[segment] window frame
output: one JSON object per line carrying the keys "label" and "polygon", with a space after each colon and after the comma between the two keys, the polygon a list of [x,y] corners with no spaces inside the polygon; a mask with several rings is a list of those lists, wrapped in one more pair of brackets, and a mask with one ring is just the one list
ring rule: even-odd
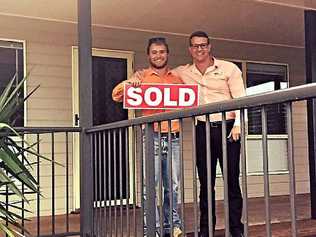
{"label": "window frame", "polygon": [[[26,40],[15,39],[5,38],[1,38],[0,36],[0,48],[10,48],[14,49],[17,47],[10,47],[9,45],[11,41],[13,43],[18,43],[22,44],[23,56],[23,78],[26,76],[26,71],[27,73],[26,67],[27,63],[26,62]],[[23,127],[26,127],[27,125],[27,120],[28,116],[27,109],[27,103],[24,103],[23,108]],[[23,97],[25,98],[27,94],[27,84],[25,80],[23,87]],[[3,42],[7,42],[8,44],[8,46],[4,45],[3,46]]]}
{"label": "window frame", "polygon": [[[224,58],[222,59],[227,60],[231,62],[241,63],[244,86],[246,89],[247,85],[247,63],[268,64],[270,65],[285,66],[287,71],[287,79],[288,87],[291,87],[290,80],[290,70],[289,65],[288,63],[270,62],[264,61],[246,60],[234,59]],[[248,162],[250,162],[249,158],[251,157],[248,152],[250,152],[247,144],[254,141],[263,139],[261,134],[256,135],[252,134],[248,135],[248,121],[245,122],[246,130],[246,148],[247,156],[246,154],[247,160],[247,172],[248,176],[262,176],[263,174],[262,168],[259,168],[259,170],[256,170],[249,167],[250,163]],[[269,168],[269,173],[272,175],[286,175],[290,172],[289,171],[288,165],[284,165],[287,167],[279,167],[274,166]],[[267,137],[268,140],[284,140],[288,141],[288,134],[268,134]],[[269,162],[269,165],[272,165],[272,162]],[[217,175],[220,175],[218,174],[219,170],[217,170]]]}
{"label": "window frame", "polygon": [[[243,76],[244,74],[246,78],[244,80],[244,84],[246,89],[247,87],[247,64],[249,63],[271,65],[282,66],[286,67],[286,75],[287,79],[286,81],[288,84],[288,88],[290,87],[289,72],[289,64],[283,63],[268,62],[262,61],[256,61],[246,60],[245,63],[245,71],[243,71]],[[267,134],[267,138],[270,139],[288,139],[288,135],[287,133],[285,134]],[[255,139],[262,138],[262,135],[260,134],[248,134],[248,122],[247,125],[247,135],[248,139]]]}
{"label": "window frame", "polygon": [[[248,63],[261,64],[266,64],[280,66],[285,66],[287,71],[286,74],[287,78],[286,82],[288,83],[288,88],[290,88],[291,87],[290,82],[290,72],[289,65],[288,63],[274,62],[263,61],[249,60],[233,59],[227,58],[223,58],[223,60],[226,60],[232,62],[241,63],[242,67],[242,76],[244,84],[244,87],[247,88],[247,65]],[[288,139],[288,134],[267,134],[267,138],[270,139]],[[246,133],[247,139],[258,139],[262,137],[262,135],[258,134],[248,134],[248,122],[246,122]]]}

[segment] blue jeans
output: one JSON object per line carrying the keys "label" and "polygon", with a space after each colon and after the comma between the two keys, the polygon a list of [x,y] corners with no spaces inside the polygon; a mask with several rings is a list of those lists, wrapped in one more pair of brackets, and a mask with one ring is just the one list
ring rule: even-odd
{"label": "blue jeans", "polygon": [[[155,184],[157,188],[160,180],[160,171],[162,179],[163,195],[163,220],[165,233],[171,232],[170,231],[171,222],[170,217],[170,194],[169,175],[169,163],[167,155],[168,153],[168,137],[163,135],[161,139],[161,160],[159,158],[159,143],[158,134],[154,132],[154,139],[155,161]],[[181,227],[181,221],[178,212],[177,208],[178,200],[179,184],[180,176],[180,167],[179,144],[179,138],[172,137],[171,142],[172,168],[172,204],[173,208],[172,211],[173,227]],[[157,205],[157,197],[156,200],[156,228],[159,229],[160,227],[159,212]],[[146,225],[146,210],[144,215],[145,227]],[[146,193],[144,188],[144,201],[146,201]],[[161,161],[161,171],[159,163]]]}

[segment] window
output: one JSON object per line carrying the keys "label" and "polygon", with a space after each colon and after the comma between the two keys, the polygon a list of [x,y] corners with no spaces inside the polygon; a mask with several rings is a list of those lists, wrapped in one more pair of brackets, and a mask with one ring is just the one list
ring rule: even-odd
{"label": "window", "polygon": [[[288,87],[287,66],[283,65],[266,64],[254,63],[247,63],[247,95],[251,95],[256,94],[283,89]],[[271,135],[271,134],[275,135],[286,134],[286,112],[284,104],[276,104],[272,105],[267,105],[267,120],[268,134]],[[261,121],[261,111],[259,107],[256,107],[248,109],[248,135],[254,135],[261,134],[262,130]]]}
{"label": "window", "polygon": [[[2,93],[4,89],[12,78],[16,75],[15,82],[14,84],[17,85],[17,83],[23,79],[24,73],[23,45],[23,44],[18,42],[4,41],[0,41],[0,93]],[[12,126],[20,127],[24,126],[24,110],[23,105],[15,116],[11,118],[11,122],[10,122]],[[19,95],[21,97],[25,96],[23,90]]]}
{"label": "window", "polygon": [[[275,104],[266,106],[267,115],[268,143],[269,169],[269,173],[279,174],[281,173],[288,172],[287,157],[287,143],[288,145],[286,126],[286,112],[284,104]],[[285,65],[281,65],[265,63],[246,62],[246,90],[248,95],[252,95],[267,92],[280,90],[288,87],[288,67]],[[248,125],[247,150],[248,173],[257,175],[259,174],[263,174],[262,151],[262,136],[261,111],[260,107],[254,107],[247,110],[248,112]]]}

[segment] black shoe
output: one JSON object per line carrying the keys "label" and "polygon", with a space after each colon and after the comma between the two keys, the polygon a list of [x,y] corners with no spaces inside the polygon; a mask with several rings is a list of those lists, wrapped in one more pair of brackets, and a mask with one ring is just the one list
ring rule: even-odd
{"label": "black shoe", "polygon": [[199,232],[198,237],[209,237],[209,234],[204,232]]}
{"label": "black shoe", "polygon": [[244,237],[243,233],[237,233],[235,234],[232,235],[231,233],[231,237]]}
{"label": "black shoe", "polygon": [[[209,237],[209,235],[208,231],[200,231],[198,234],[199,237]],[[215,232],[213,232],[213,236],[215,236]]]}

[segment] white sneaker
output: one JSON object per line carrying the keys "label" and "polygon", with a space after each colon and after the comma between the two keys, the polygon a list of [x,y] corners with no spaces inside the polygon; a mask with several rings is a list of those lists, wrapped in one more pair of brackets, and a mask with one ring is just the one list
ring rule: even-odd
{"label": "white sneaker", "polygon": [[179,227],[175,227],[174,229],[173,227],[173,237],[180,237],[182,235],[182,231]]}

